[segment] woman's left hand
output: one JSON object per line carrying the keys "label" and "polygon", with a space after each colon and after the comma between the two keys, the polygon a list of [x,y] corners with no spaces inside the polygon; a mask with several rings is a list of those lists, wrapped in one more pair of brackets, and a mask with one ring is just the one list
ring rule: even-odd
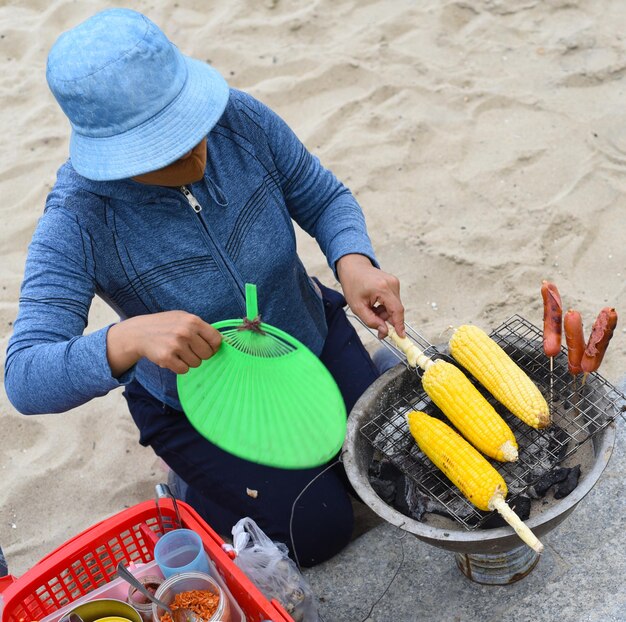
{"label": "woman's left hand", "polygon": [[349,254],[340,258],[337,263],[337,272],[347,303],[355,314],[369,327],[377,330],[379,339],[384,338],[388,333],[386,322],[390,322],[401,337],[405,337],[404,322],[404,308],[400,299],[400,283],[396,277],[373,266],[369,258],[359,254]]}

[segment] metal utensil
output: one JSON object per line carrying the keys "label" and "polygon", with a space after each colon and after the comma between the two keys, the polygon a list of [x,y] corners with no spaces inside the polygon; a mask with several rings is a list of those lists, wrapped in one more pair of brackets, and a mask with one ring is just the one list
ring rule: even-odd
{"label": "metal utensil", "polygon": [[79,615],[75,613],[69,613],[68,615],[63,617],[60,622],[84,622],[82,617]]}
{"label": "metal utensil", "polygon": [[164,483],[160,483],[155,486],[155,502],[157,510],[159,522],[162,532],[165,531],[166,522],[162,513],[160,500],[166,498],[171,499],[175,514],[174,528],[182,528],[183,526],[176,498],[172,493],[170,487]]}
{"label": "metal utensil", "polygon": [[[199,616],[194,612],[188,609],[179,609],[173,610],[167,605],[148,590],[128,569],[122,562],[119,562],[117,568],[118,576],[140,591],[144,596],[171,615],[174,622],[206,622],[205,619]],[[74,622],[69,619],[68,622]]]}

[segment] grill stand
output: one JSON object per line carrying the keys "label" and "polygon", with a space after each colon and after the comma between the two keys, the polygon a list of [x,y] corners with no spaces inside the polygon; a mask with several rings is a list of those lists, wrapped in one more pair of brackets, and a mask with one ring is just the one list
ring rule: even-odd
{"label": "grill stand", "polygon": [[[359,496],[369,507],[390,524],[409,532],[427,544],[455,553],[457,565],[463,574],[475,582],[490,585],[502,585],[512,583],[528,575],[538,563],[538,556],[529,548],[520,544],[520,540],[510,527],[503,527],[470,531],[450,520],[448,526],[436,526],[407,517],[383,501],[376,493],[369,482],[368,469],[374,455],[374,448],[361,432],[362,427],[372,420],[396,401],[399,395],[406,395],[415,385],[415,372],[407,370],[403,365],[398,365],[388,371],[370,386],[357,402],[349,416],[347,433],[342,452],[342,459],[350,482]],[[581,478],[576,489],[558,503],[525,521],[539,539],[565,520],[596,483],[607,465],[612,453],[616,436],[615,422],[611,422],[591,439],[594,457],[593,464]]]}
{"label": "grill stand", "polygon": [[540,555],[527,546],[523,545],[503,552],[497,553],[455,553],[456,565],[464,575],[474,582],[487,585],[505,585],[513,583],[527,576],[539,562]]}

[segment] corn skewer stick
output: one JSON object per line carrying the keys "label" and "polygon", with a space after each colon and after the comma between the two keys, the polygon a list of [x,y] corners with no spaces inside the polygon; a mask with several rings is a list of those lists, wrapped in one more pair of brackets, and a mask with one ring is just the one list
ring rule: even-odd
{"label": "corn skewer stick", "polygon": [[408,338],[400,338],[393,327],[389,326],[389,334],[392,340],[404,353],[411,367],[421,367],[425,372],[422,379],[422,386],[433,402],[445,413],[448,418],[470,443],[486,455],[501,462],[512,462],[518,459],[518,446],[515,436],[510,427],[457,367],[444,361],[435,362],[427,356]]}
{"label": "corn skewer stick", "polygon": [[424,371],[434,363],[434,361],[428,357],[406,336],[402,338],[398,335],[394,328],[391,324],[387,323],[388,332],[389,336],[396,346],[406,355],[409,366],[415,368],[419,366]]}
{"label": "corn skewer stick", "polygon": [[427,456],[463,494],[472,504],[482,511],[496,510],[526,544],[538,553],[543,552],[543,545],[532,532],[507,504],[505,498],[507,491],[506,483],[498,471],[470,444],[445,423],[420,411],[411,411],[406,416],[409,430],[420,448]]}
{"label": "corn skewer stick", "polygon": [[496,492],[489,503],[515,531],[523,542],[538,553],[542,553],[544,546],[525,523],[519,517],[506,502],[501,492]]}

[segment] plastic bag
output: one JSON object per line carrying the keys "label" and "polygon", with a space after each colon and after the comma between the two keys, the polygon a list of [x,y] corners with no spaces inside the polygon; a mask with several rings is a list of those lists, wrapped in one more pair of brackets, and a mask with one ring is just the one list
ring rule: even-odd
{"label": "plastic bag", "polygon": [[288,548],[282,543],[272,541],[258,526],[253,519],[247,517],[240,520],[232,529],[233,545],[224,544],[223,548],[228,551],[234,550],[236,554],[234,562],[251,580],[268,599],[276,599],[296,622],[320,622],[314,595],[310,586],[288,555]]}

